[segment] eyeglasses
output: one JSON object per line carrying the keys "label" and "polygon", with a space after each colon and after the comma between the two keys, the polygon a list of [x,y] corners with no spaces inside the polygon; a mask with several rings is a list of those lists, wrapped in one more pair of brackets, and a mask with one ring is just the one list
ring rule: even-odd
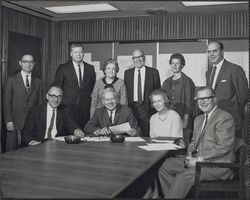
{"label": "eyeglasses", "polygon": [[133,57],[132,58],[133,60],[143,58],[145,56],[143,55],[139,55],[141,56]]}
{"label": "eyeglasses", "polygon": [[198,97],[194,100],[197,100],[197,102],[203,102],[201,101],[205,102],[208,102],[209,100],[210,99],[214,97],[215,96],[211,96],[207,97],[199,98]]}
{"label": "eyeglasses", "polygon": [[33,64],[34,62],[35,61],[22,60],[21,61],[22,63],[29,64]]}
{"label": "eyeglasses", "polygon": [[53,99],[57,99],[62,98],[62,95],[60,95],[56,96],[58,95],[47,94]]}

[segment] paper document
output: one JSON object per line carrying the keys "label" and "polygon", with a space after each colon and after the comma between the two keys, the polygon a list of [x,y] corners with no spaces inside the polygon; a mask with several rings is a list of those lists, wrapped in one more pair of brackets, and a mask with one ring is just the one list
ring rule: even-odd
{"label": "paper document", "polygon": [[152,139],[152,142],[167,143],[174,143],[174,140],[164,140]]}
{"label": "paper document", "polygon": [[153,151],[168,150],[175,150],[183,148],[179,146],[171,143],[157,144],[153,144],[147,143],[147,145],[145,146],[138,146],[138,147],[148,151]]}
{"label": "paper document", "polygon": [[130,129],[131,131],[131,127],[129,123],[130,122],[128,122],[118,125],[109,127],[110,130],[115,134],[120,134],[128,132]]}
{"label": "paper document", "polygon": [[110,138],[109,137],[105,137],[102,136],[98,137],[86,137],[82,138],[83,141],[94,142],[99,142],[110,141]]}
{"label": "paper document", "polygon": [[140,137],[127,137],[126,136],[125,141],[132,142],[144,142],[145,140]]}

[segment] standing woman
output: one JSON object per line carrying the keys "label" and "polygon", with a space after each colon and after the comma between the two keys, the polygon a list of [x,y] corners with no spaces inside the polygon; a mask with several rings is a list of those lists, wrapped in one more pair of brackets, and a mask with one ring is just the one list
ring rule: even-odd
{"label": "standing woman", "polygon": [[124,81],[118,78],[117,75],[119,68],[117,61],[113,59],[109,59],[103,63],[103,72],[105,76],[102,78],[96,81],[92,94],[92,99],[91,104],[90,115],[92,116],[97,108],[99,108],[103,106],[101,96],[102,98],[102,93],[105,87],[109,86],[114,87],[117,93],[118,101],[121,105],[126,105],[128,104],[127,97],[126,89]]}
{"label": "standing woman", "polygon": [[185,60],[182,54],[178,53],[175,53],[171,55],[169,63],[170,63],[172,71],[175,74],[163,82],[163,84],[162,88],[166,91],[168,96],[170,100],[170,108],[171,108],[177,112],[181,117],[183,121],[183,128],[193,129],[192,128],[193,116],[194,100],[195,90],[195,86],[192,80],[186,75],[182,72],[182,70],[185,65]]}
{"label": "standing woman", "polygon": [[151,116],[150,121],[150,136],[151,138],[162,137],[172,137],[183,138],[183,130],[182,121],[178,113],[175,111],[169,108],[169,102],[166,91],[162,89],[156,89],[158,90],[154,90],[150,95],[150,98],[152,106],[154,107],[157,112],[157,113]]}

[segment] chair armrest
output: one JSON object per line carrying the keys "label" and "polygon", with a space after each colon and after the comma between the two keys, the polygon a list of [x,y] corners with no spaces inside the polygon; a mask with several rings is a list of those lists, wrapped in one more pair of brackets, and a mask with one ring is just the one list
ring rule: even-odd
{"label": "chair armrest", "polygon": [[223,168],[239,168],[240,166],[240,165],[236,163],[232,163],[216,162],[197,162],[196,165],[196,169],[199,168],[210,168],[214,167]]}

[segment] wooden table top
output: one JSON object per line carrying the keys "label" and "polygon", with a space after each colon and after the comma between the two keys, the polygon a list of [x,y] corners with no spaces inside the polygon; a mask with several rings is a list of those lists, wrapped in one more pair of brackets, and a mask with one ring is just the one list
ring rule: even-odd
{"label": "wooden table top", "polygon": [[167,151],[154,151],[149,152],[137,147],[139,145],[145,145],[145,142],[130,142],[126,141],[123,143],[101,142],[83,142],[79,144],[67,144],[62,141],[53,140],[34,147],[28,147],[5,153],[0,156],[0,197],[23,198],[113,198],[118,195],[138,178],[167,154]]}

